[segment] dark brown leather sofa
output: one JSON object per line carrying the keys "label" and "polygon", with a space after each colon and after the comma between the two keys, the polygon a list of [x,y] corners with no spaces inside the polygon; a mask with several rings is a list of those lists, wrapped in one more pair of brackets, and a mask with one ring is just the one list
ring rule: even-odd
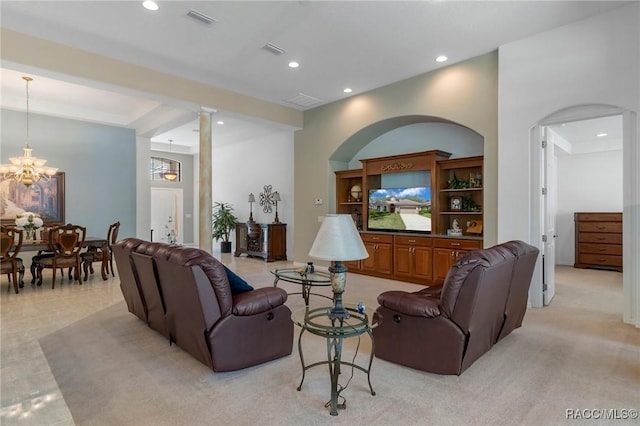
{"label": "dark brown leather sofa", "polygon": [[164,335],[198,360],[216,372],[237,370],[262,363],[288,355],[292,352],[293,338],[293,325],[289,308],[283,304],[288,296],[284,290],[274,287],[261,288],[233,295],[223,264],[203,250],[160,243],[151,243],[130,237],[115,244],[113,250],[121,282],[121,288],[129,310],[144,321],[153,329]]}
{"label": "dark brown leather sofa", "polygon": [[378,295],[379,306],[374,315],[382,317],[381,324],[373,330],[375,342],[375,355],[379,358],[420,370],[441,374],[460,374],[485,353],[499,340],[521,325],[527,305],[528,291],[539,249],[520,241],[511,241],[490,248],[471,252],[462,257],[449,271],[441,289],[428,288],[415,292],[390,291]]}

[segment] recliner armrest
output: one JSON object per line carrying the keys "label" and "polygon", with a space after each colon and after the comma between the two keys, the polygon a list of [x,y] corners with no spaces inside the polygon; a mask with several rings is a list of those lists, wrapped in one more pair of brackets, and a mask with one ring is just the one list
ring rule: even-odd
{"label": "recliner armrest", "polygon": [[439,299],[441,296],[443,288],[443,284],[438,284],[440,285],[430,286],[417,292],[418,293]]}
{"label": "recliner armrest", "polygon": [[378,295],[378,301],[383,307],[408,315],[421,317],[434,318],[440,316],[439,299],[433,297],[429,295],[420,292],[410,293],[402,291],[388,291]]}
{"label": "recliner armrest", "polygon": [[287,299],[287,294],[285,290],[275,287],[264,287],[251,291],[235,294],[233,297],[233,306],[232,311],[233,315],[242,316],[248,316],[266,312],[279,306],[285,303]]}

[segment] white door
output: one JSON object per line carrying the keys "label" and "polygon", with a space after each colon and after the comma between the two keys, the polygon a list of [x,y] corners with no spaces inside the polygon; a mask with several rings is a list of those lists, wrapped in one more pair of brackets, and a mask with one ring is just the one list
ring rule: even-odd
{"label": "white door", "polygon": [[153,241],[181,243],[183,242],[181,218],[182,218],[183,202],[183,190],[171,188],[151,188],[151,223],[152,237]]}
{"label": "white door", "polygon": [[552,133],[547,127],[543,127],[541,132],[544,143],[541,143],[542,151],[542,185],[543,187],[541,205],[543,210],[541,216],[542,220],[543,238],[543,305],[549,305],[555,293],[555,252],[556,248],[555,243],[557,237],[555,221],[557,210],[557,160],[555,154],[555,146]]}

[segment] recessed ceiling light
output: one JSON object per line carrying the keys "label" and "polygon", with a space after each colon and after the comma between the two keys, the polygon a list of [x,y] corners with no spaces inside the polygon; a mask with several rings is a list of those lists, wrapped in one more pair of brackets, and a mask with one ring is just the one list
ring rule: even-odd
{"label": "recessed ceiling light", "polygon": [[448,60],[448,57],[443,55],[439,55],[441,56],[438,56],[435,60],[440,63],[444,62]]}
{"label": "recessed ceiling light", "polygon": [[600,137],[604,137],[608,136],[608,133],[599,133],[595,136]]}
{"label": "recessed ceiling light", "polygon": [[350,88],[346,88],[342,91],[345,93],[352,93],[352,89]]}
{"label": "recessed ceiling light", "polygon": [[216,122],[218,123],[216,124],[220,125],[224,125],[224,121],[220,121],[222,120]]}
{"label": "recessed ceiling light", "polygon": [[155,1],[151,0],[145,0],[142,4],[145,9],[152,11],[157,11],[159,8],[158,4]]}
{"label": "recessed ceiling light", "polygon": [[289,62],[288,66],[291,68],[297,68],[299,67],[299,63],[295,61],[290,61],[292,62]]}

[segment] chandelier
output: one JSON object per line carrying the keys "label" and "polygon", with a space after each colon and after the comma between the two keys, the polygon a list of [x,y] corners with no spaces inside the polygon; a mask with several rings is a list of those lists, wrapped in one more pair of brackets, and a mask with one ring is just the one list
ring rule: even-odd
{"label": "chandelier", "polygon": [[48,181],[57,172],[57,168],[45,166],[47,160],[38,158],[32,156],[32,150],[29,145],[29,82],[34,79],[23,75],[22,79],[26,81],[26,141],[23,156],[9,158],[10,164],[0,164],[0,172],[4,179],[12,180],[23,183],[27,188],[37,181]]}
{"label": "chandelier", "polygon": [[[178,171],[173,168],[173,160],[171,160],[169,164],[170,164],[169,169],[163,173],[163,178],[166,180],[171,181],[175,181],[178,177]],[[169,152],[171,155],[172,149],[172,140],[169,140],[170,145],[169,148]]]}

